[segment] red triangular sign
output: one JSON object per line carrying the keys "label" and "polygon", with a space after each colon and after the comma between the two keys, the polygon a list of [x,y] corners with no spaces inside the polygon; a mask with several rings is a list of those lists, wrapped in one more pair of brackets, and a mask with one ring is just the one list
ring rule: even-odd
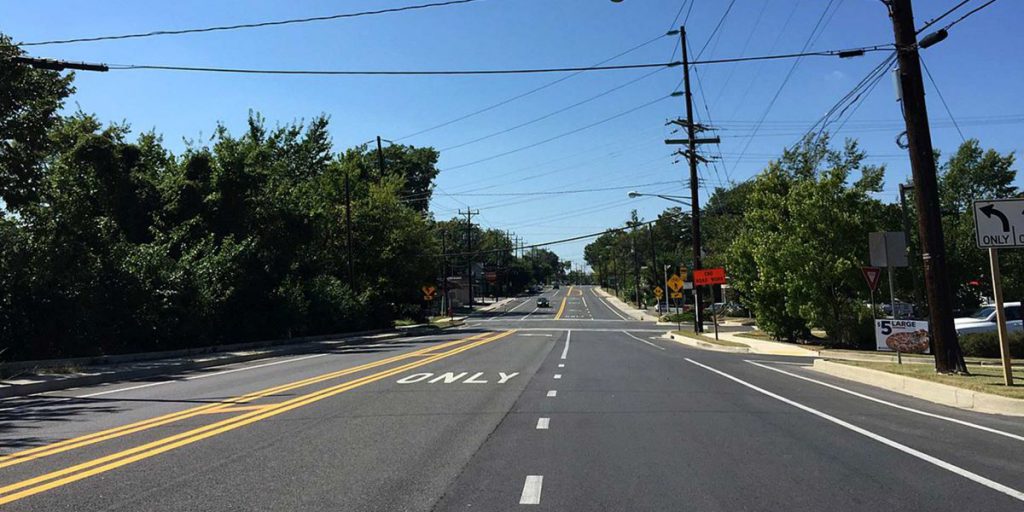
{"label": "red triangular sign", "polygon": [[871,291],[875,291],[877,288],[880,281],[881,271],[880,267],[862,267],[862,272],[866,280]]}

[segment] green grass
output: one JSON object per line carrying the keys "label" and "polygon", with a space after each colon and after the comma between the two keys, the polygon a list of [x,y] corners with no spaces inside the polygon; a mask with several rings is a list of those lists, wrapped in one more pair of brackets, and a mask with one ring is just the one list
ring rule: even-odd
{"label": "green grass", "polygon": [[727,347],[749,348],[749,346],[744,344],[725,340],[715,340],[713,336],[709,336],[699,335],[695,333],[686,331],[673,331],[673,334],[675,334],[704,342]]}
{"label": "green grass", "polygon": [[401,319],[395,320],[394,325],[397,327],[401,327],[406,326],[415,325],[417,322],[411,319],[405,318],[407,319]]}
{"label": "green grass", "polygon": [[[770,341],[782,343],[788,343],[790,342],[776,340],[776,339],[764,332],[759,330],[745,332],[735,333],[736,336],[765,341]],[[793,345],[813,350],[823,350],[827,348],[824,345],[808,343],[793,343]]]}
{"label": "green grass", "polygon": [[1024,372],[1016,372],[1015,386],[1009,387],[1004,385],[1001,367],[968,365],[971,376],[937,374],[932,365],[918,364],[900,364],[836,360],[839,363],[878,370],[886,372],[954,386],[965,389],[1019,399],[1024,399]]}

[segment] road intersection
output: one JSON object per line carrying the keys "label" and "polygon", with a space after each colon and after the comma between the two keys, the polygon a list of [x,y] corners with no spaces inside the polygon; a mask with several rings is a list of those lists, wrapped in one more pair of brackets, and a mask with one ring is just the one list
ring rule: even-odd
{"label": "road intersection", "polygon": [[816,374],[804,358],[706,352],[663,339],[667,327],[628,319],[588,286],[544,291],[552,307],[536,308],[536,297],[519,298],[497,311],[471,316],[463,327],[438,334],[253,362],[177,376],[69,390],[2,401],[0,411],[0,509],[5,510],[679,510],[1021,510],[1024,506],[1024,425],[1015,419],[953,409]]}

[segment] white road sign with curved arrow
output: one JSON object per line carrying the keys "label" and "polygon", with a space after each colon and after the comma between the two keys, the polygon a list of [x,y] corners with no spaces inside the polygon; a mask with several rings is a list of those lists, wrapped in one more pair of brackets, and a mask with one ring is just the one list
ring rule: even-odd
{"label": "white road sign with curved arrow", "polygon": [[1024,199],[997,199],[995,200],[975,200],[974,205],[974,217],[976,230],[977,244],[979,248],[1024,248]]}

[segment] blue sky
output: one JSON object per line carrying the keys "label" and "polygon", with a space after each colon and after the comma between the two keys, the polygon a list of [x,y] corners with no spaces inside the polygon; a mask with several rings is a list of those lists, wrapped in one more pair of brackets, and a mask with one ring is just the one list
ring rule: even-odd
{"label": "blue sky", "polygon": [[[106,121],[126,120],[139,130],[156,129],[174,151],[184,147],[183,140],[208,138],[218,121],[239,132],[251,108],[264,114],[272,123],[306,119],[324,112],[332,118],[332,135],[338,150],[381,136],[386,139],[443,149],[433,211],[441,219],[468,205],[480,209],[483,226],[511,230],[532,244],[621,226],[634,207],[648,220],[670,204],[656,198],[627,199],[627,191],[685,194],[685,164],[673,164],[664,121],[685,113],[682,98],[665,98],[681,80],[681,68],[583,73],[486,113],[424,133],[408,136],[557,80],[561,75],[449,77],[273,77],[137,71],[78,74],[77,93],[68,107],[96,113]],[[339,69],[477,69],[592,65],[659,36],[669,29],[684,0],[484,0],[472,4],[344,20],[183,36],[31,47],[30,55],[116,64],[160,64],[266,68]],[[744,180],[764,167],[885,57],[881,52],[854,59],[812,57],[801,60],[753,139],[751,127],[761,117],[792,66],[792,60],[700,66],[696,100],[701,119],[720,127],[722,162],[700,171],[707,191],[725,182]],[[953,28],[948,39],[921,54],[966,137],[980,139],[984,147],[1019,152],[1022,148],[1024,70],[1018,50],[1024,47],[1024,2],[1001,0]],[[426,0],[268,1],[169,2],[36,0],[32,2],[4,2],[0,28],[17,42],[242,23],[359,11],[422,3]],[[737,0],[712,40],[708,38],[728,6],[728,1],[695,0],[687,25],[693,53],[704,47],[703,59],[796,52],[802,48],[828,5],[821,32],[811,39],[809,50],[835,49],[892,42],[892,27],[879,0]],[[837,136],[858,138],[873,163],[888,166],[884,200],[895,200],[897,185],[909,174],[909,161],[893,140],[903,129],[892,82],[887,76],[866,98]],[[947,154],[961,142],[931,83],[926,82],[935,146]],[[678,38],[663,37],[612,62],[617,63],[666,62],[678,47]],[[917,25],[953,6],[954,0],[916,0]],[[646,107],[565,137],[473,165],[465,165],[570,132],[649,103]],[[550,114],[597,95],[596,99],[515,130],[466,145],[461,144]],[[563,258],[581,260],[585,241],[552,247]],[[547,196],[500,195],[612,187],[617,190]]]}

